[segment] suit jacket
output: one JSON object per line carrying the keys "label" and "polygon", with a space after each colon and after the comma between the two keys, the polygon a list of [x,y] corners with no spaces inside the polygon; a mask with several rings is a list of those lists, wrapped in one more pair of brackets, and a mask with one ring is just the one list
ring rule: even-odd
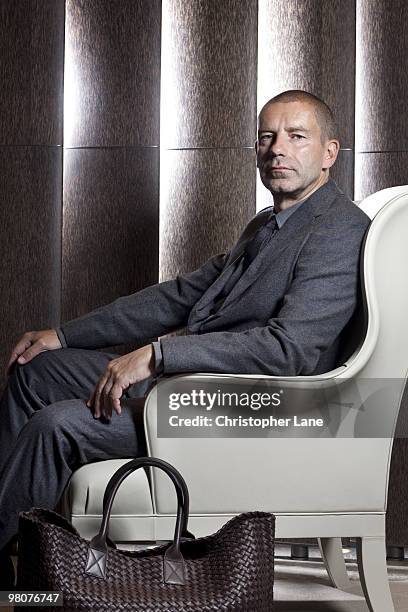
{"label": "suit jacket", "polygon": [[[162,339],[163,373],[192,372],[219,372],[285,375],[309,375],[331,370],[336,364],[342,331],[356,309],[359,291],[359,258],[363,238],[370,219],[329,180],[299,207],[251,264],[235,285],[217,312],[206,319],[199,332]],[[96,348],[143,341],[184,327],[191,328],[199,318],[200,310],[216,297],[232,262],[241,256],[247,243],[271,212],[267,208],[252,219],[230,252],[214,256],[196,271],[178,276],[175,280],[160,283],[109,304],[61,327],[68,347]]]}

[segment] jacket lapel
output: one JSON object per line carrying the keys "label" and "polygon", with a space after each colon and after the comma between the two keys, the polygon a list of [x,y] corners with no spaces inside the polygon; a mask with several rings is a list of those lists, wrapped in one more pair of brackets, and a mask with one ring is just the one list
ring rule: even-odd
{"label": "jacket lapel", "polygon": [[[215,318],[224,314],[225,309],[229,307],[238,297],[252,285],[263,272],[267,266],[273,266],[273,273],[279,276],[280,272],[279,265],[279,260],[283,252],[289,249],[295,252],[311,232],[315,217],[319,216],[327,210],[340,192],[334,180],[330,180],[313,194],[286,222],[269,243],[253,261],[231,291],[218,311],[211,318]],[[221,274],[202,296],[190,313],[189,326],[199,313],[203,313],[209,304],[213,302],[225,284],[227,278],[231,273],[236,262],[242,255],[248,243],[253,237],[258,228],[265,223],[273,208],[267,208],[255,217],[248,225],[236,246],[232,251],[224,269]]]}
{"label": "jacket lapel", "polygon": [[219,313],[232,303],[245,291],[251,286],[268,266],[273,268],[273,274],[280,275],[279,260],[282,253],[288,249],[297,250],[299,243],[303,241],[310,232],[314,217],[309,206],[305,203],[283,226],[275,235],[257,257],[253,261],[227,297]]}
{"label": "jacket lapel", "polygon": [[[252,285],[268,266],[273,266],[273,273],[279,276],[280,272],[279,265],[279,260],[283,252],[289,249],[296,252],[312,230],[314,219],[328,210],[339,193],[338,188],[334,180],[330,180],[313,194],[286,222],[269,243],[254,260],[232,290],[215,316],[221,315],[225,309],[230,305],[245,291]],[[266,221],[264,216],[257,227]],[[251,232],[250,240],[255,232]],[[243,251],[247,243],[245,240]]]}
{"label": "jacket lapel", "polygon": [[266,223],[273,210],[273,207],[268,207],[254,217],[247,226],[236,245],[232,250],[229,258],[226,263],[226,266],[233,265],[241,256],[245,250],[248,243],[251,241],[258,229]]}
{"label": "jacket lapel", "polygon": [[230,276],[233,272],[236,263],[243,254],[249,241],[252,239],[258,228],[262,226],[271,213],[272,207],[262,212],[251,220],[236,245],[232,250],[223,270],[220,275],[202,296],[190,314],[189,321],[189,326],[196,316],[206,310],[209,304],[213,303],[214,299],[218,296]]}

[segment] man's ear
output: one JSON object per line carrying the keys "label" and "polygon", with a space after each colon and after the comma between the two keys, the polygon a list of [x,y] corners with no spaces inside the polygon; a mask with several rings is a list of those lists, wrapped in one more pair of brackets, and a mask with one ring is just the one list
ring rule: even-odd
{"label": "man's ear", "polygon": [[333,140],[327,141],[325,149],[326,149],[322,167],[324,169],[330,168],[335,162],[337,158],[340,148],[340,144],[338,140]]}

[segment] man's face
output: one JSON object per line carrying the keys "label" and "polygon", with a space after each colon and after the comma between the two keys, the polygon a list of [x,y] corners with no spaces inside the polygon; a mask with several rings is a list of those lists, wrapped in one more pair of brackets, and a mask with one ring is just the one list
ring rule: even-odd
{"label": "man's face", "polygon": [[259,119],[258,140],[256,145],[257,153],[257,164],[263,184],[274,195],[287,196],[291,199],[300,200],[325,182],[328,174],[324,169],[330,167],[336,159],[338,143],[335,147],[335,154],[330,152],[330,141],[322,141],[320,128],[318,124],[313,106],[307,102],[294,101],[272,103],[263,110]]}

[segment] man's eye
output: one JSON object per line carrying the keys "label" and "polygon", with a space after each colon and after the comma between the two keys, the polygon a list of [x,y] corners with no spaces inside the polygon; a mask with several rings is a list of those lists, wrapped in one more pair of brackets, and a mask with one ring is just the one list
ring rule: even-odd
{"label": "man's eye", "polygon": [[293,139],[300,140],[298,139],[303,139],[304,137],[303,135],[299,134],[297,134],[293,133],[292,135],[291,133],[291,138]]}
{"label": "man's eye", "polygon": [[272,138],[272,134],[265,134],[261,136],[260,136],[259,140],[260,144],[265,144],[269,143]]}

